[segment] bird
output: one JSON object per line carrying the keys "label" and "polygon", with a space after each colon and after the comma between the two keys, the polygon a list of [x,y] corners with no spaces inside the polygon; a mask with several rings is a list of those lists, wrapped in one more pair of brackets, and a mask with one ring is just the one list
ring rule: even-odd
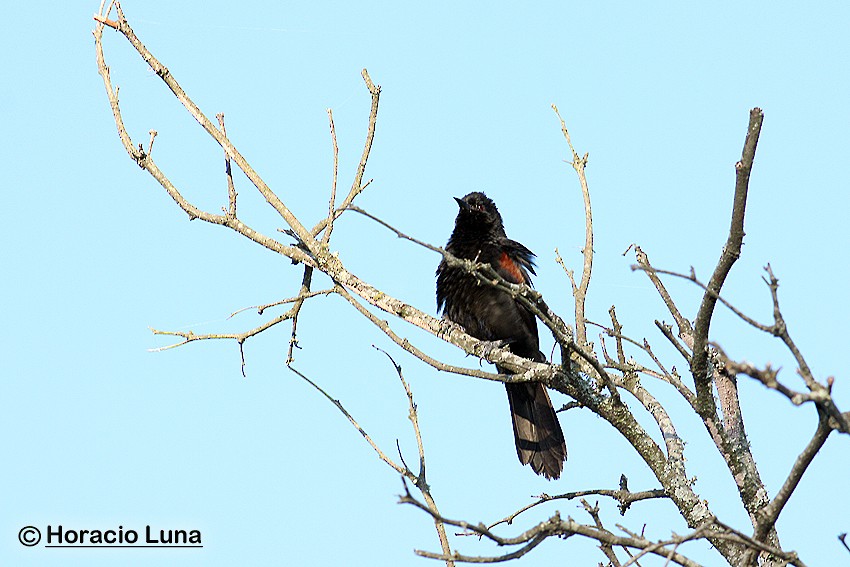
{"label": "bird", "polygon": [[[482,282],[462,268],[449,266],[444,257],[436,271],[437,311],[450,321],[461,326],[466,333],[482,341],[506,346],[513,354],[539,362],[546,362],[545,355],[540,351],[536,319],[532,312],[508,293]],[[453,231],[444,250],[453,256],[489,265],[503,278],[510,283],[531,285],[530,273],[535,275],[534,254],[522,244],[507,237],[502,218],[494,202],[482,192],[472,192],[461,198],[454,197],[459,207]],[[517,455],[522,465],[530,465],[535,473],[551,480],[560,478],[567,455],[566,442],[556,414],[546,389],[540,382],[505,383],[511,412]],[[497,365],[499,373],[511,374],[508,370]]]}

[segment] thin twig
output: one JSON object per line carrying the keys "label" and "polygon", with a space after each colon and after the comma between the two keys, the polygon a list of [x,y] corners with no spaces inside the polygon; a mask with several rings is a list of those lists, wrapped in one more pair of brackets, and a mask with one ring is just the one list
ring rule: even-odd
{"label": "thin twig", "polygon": [[609,309],[609,315],[612,321],[612,328],[613,332],[612,336],[614,337],[616,344],[618,361],[624,365],[626,361],[624,353],[623,342],[622,328],[617,318],[615,306],[612,305]]}
{"label": "thin twig", "polygon": [[[638,245],[633,244],[623,254],[627,253],[629,249],[634,248],[635,256],[639,266],[647,275],[655,287],[672,316],[678,327],[679,336],[685,340],[690,339],[690,346],[692,346],[692,336],[693,330],[690,322],[682,315],[660,278],[658,277],[656,269],[652,266],[646,253]],[[689,354],[686,359],[690,360]]]}
{"label": "thin twig", "polygon": [[[585,510],[592,518],[596,527],[601,530],[606,530],[600,518],[599,511],[598,500],[594,506],[592,506],[583,498],[580,502]],[[609,561],[610,567],[621,567],[621,564],[611,544],[607,542],[600,542],[600,549]]]}
{"label": "thin twig", "polygon": [[385,454],[364,429],[345,408],[339,400],[334,398],[316,383],[294,367],[288,366],[290,370],[305,381],[320,393],[328,400],[342,413],[364,438],[380,459],[402,476],[406,476],[412,480],[416,480],[412,472],[396,463]]}
{"label": "thin twig", "polygon": [[407,240],[427,249],[441,254],[444,258],[452,256],[442,248],[435,246],[411,236],[399,230],[380,218],[375,216],[361,208],[350,204],[346,209],[356,212],[370,219],[391,231],[399,238]]}
{"label": "thin twig", "polygon": [[[585,173],[588,157],[587,153],[580,157],[573,146],[565,122],[561,116],[556,105],[552,104],[551,106],[560,121],[561,129],[572,154],[571,164],[579,179],[583,198],[585,217],[585,242],[583,250],[583,267],[581,280],[578,286],[572,281],[574,291],[576,327],[576,342],[583,347],[587,346],[587,336],[585,322],[585,304],[592,270],[593,256],[593,234],[592,213],[589,190]],[[571,281],[573,275],[568,271]]]}
{"label": "thin twig", "polygon": [[[812,393],[806,394],[792,390],[777,380],[777,372],[771,369],[769,365],[763,370],[759,370],[749,363],[739,363],[731,361],[717,344],[711,343],[715,350],[721,353],[724,364],[737,374],[745,374],[762,382],[765,386],[778,391],[790,399],[796,406],[808,401],[812,401],[824,409],[839,425],[838,430],[850,433],[850,423],[844,419],[832,400],[827,387],[816,381],[800,350],[791,338],[779,305],[778,292],[779,283],[769,264],[765,268],[768,277],[763,278],[769,288],[773,305],[774,322],[770,325],[761,323],[750,317],[721,296],[715,293],[697,278],[693,269],[687,274],[662,269],[652,268],[645,264],[639,264],[631,268],[647,271],[651,270],[653,274],[667,275],[688,280],[703,289],[705,293],[715,295],[716,299],[729,309],[742,320],[756,329],[780,338],[792,354],[798,365],[798,372]],[[691,357],[673,336],[669,327],[656,321],[656,324],[686,360],[690,361]]]}
{"label": "thin twig", "polygon": [[618,502],[621,514],[624,514],[633,503],[648,499],[669,498],[663,489],[658,489],[635,492],[631,492],[627,488],[618,490],[607,489],[585,490],[577,491],[556,495],[543,494],[536,496],[537,500],[525,506],[488,526],[490,529],[501,524],[511,525],[514,519],[524,512],[541,504],[555,500],[569,500],[591,496],[603,496],[612,498]]}
{"label": "thin twig", "polygon": [[[662,542],[653,542],[641,536],[622,537],[616,535],[605,529],[578,523],[571,518],[563,519],[557,513],[545,521],[541,522],[532,528],[514,537],[502,537],[495,534],[483,524],[473,524],[460,520],[454,520],[440,516],[441,521],[448,525],[452,525],[478,534],[491,540],[501,546],[527,544],[535,546],[543,539],[553,536],[569,537],[573,535],[580,535],[612,546],[636,549],[652,548],[651,553],[665,558],[672,557],[673,562],[686,567],[701,567],[695,561],[666,549],[666,546],[674,544],[676,540],[670,540]],[[480,563],[501,562],[515,558],[519,552],[527,553],[530,549],[522,548],[510,554],[493,557],[467,556],[456,553],[449,558],[459,562]],[[405,495],[399,497],[399,503],[410,504],[434,516],[427,506],[414,498],[407,490]],[[417,555],[442,560],[448,559],[445,555],[416,550]]]}
{"label": "thin twig", "polygon": [[[747,323],[756,328],[765,332],[773,334],[775,330],[773,326],[764,325],[760,323],[748,316],[725,299],[720,294],[715,292],[697,278],[693,266],[689,274],[685,274],[673,271],[656,268],[651,268],[655,274],[667,275],[680,278],[685,279],[695,284],[699,287],[707,294],[713,295],[718,301],[731,310],[734,314]],[[638,264],[631,266],[632,270],[648,270],[647,266]]]}
{"label": "thin twig", "polygon": [[[681,544],[686,542],[705,538],[710,528],[713,524],[713,521],[709,520],[685,536],[675,536],[670,540],[658,542],[641,550],[630,558],[630,560],[623,564],[622,567],[629,567],[634,564],[639,565],[638,560],[642,557],[650,553],[655,553],[662,556],[666,556],[667,560],[664,565],[668,565],[672,561],[677,554],[677,550]],[[669,550],[663,549],[670,545],[674,546]]]}
{"label": "thin twig", "polygon": [[[364,438],[381,460],[401,475],[402,479],[407,479],[417,484],[428,504],[422,506],[434,517],[444,554],[449,555],[451,552],[443,523],[438,519],[441,517],[429,489],[424,481],[424,468],[419,472],[420,476],[415,475],[408,467],[397,464],[385,454],[364,429],[345,408],[339,400],[334,398],[316,383],[291,365],[287,365],[290,370],[309,384],[327,399],[342,413]],[[416,416],[416,407],[413,401],[412,393],[402,375],[400,366],[385,352],[397,370],[400,379],[408,396],[411,417],[421,452],[421,459],[424,467],[424,452],[421,443],[421,437],[418,427],[418,420]],[[453,567],[454,563],[450,559],[446,560],[447,567]],[[418,480],[422,478],[422,483]],[[407,487],[405,483],[405,491]]]}
{"label": "thin twig", "polygon": [[715,518],[714,524],[724,532],[717,535],[719,539],[735,542],[742,545],[746,548],[754,548],[768,555],[772,555],[789,564],[799,567],[806,567],[805,563],[799,558],[796,552],[786,552],[776,547],[771,546],[756,540],[734,528]]}
{"label": "thin twig", "polygon": [[339,156],[339,152],[332,110],[328,107],[327,111],[332,142],[333,150],[333,172],[331,192],[329,202],[329,210],[327,218],[327,226],[322,239],[323,243],[328,244],[333,228],[336,195],[338,175]]}
{"label": "thin twig", "polygon": [[[363,177],[375,135],[381,89],[379,85],[374,84],[365,67],[361,75],[371,95],[371,105],[366,137],[362,154],[349,192],[340,205],[333,213],[333,218],[336,218],[350,206],[354,200],[371,182],[363,183]],[[312,235],[317,235],[329,224],[331,217],[329,216],[315,225],[310,231]]]}
{"label": "thin twig", "polygon": [[[230,158],[226,151],[224,152],[225,166],[225,170],[228,192],[228,206],[225,211],[228,217],[235,219],[237,215],[236,205],[237,195],[233,179]],[[225,126],[224,113],[218,113],[216,116],[222,132],[224,136],[227,136]]]}
{"label": "thin twig", "polygon": [[[413,429],[417,444],[420,465],[419,472],[416,476],[415,484],[422,494],[429,509],[434,512],[435,525],[444,555],[448,556],[452,554],[444,524],[438,518],[440,513],[431,493],[426,478],[426,467],[424,446],[419,425],[417,406],[414,402],[412,390],[403,375],[401,367],[388,352],[372,344],[372,347],[383,353],[390,361],[394,368],[405,391],[408,401],[408,417],[412,424]],[[446,567],[453,567],[455,562],[446,558]],[[400,458],[404,461],[399,448]]]}
{"label": "thin twig", "polygon": [[231,313],[228,317],[228,319],[232,318],[241,313],[250,310],[256,310],[258,315],[263,315],[265,311],[270,308],[294,302],[303,298],[309,298],[320,295],[327,295],[334,292],[333,288],[328,288],[307,293],[284,299],[266,304],[250,306],[241,308]]}
{"label": "thin twig", "polygon": [[288,366],[294,362],[294,350],[299,347],[297,339],[297,328],[299,315],[306,299],[310,292],[310,288],[312,281],[313,267],[308,265],[304,267],[304,272],[298,298],[294,303],[290,310],[291,316],[291,331],[286,361]]}

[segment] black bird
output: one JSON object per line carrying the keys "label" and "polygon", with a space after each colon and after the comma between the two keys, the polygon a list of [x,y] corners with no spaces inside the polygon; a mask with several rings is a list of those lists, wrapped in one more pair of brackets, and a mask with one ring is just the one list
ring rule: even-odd
{"label": "black bird", "polygon": [[[504,342],[512,353],[539,362],[545,362],[545,356],[540,352],[536,320],[530,311],[507,293],[478,281],[476,277],[459,268],[449,268],[444,259],[437,269],[437,306],[447,319],[462,326],[468,334],[480,340]],[[455,198],[460,208],[446,250],[457,258],[473,260],[489,265],[506,280],[513,283],[531,285],[529,273],[534,274],[534,254],[520,243],[507,238],[501,217],[493,201],[482,192],[472,192],[461,199]],[[557,417],[545,387],[539,382],[505,383],[511,409],[517,454],[522,465],[530,464],[534,472],[549,479],[556,479],[560,476],[567,453],[564,437]],[[499,373],[510,373],[506,369],[496,366]]]}

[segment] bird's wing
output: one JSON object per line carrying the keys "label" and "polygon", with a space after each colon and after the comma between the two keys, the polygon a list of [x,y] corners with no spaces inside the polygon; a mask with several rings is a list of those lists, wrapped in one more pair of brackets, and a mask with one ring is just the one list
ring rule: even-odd
{"label": "bird's wing", "polygon": [[497,259],[497,263],[495,268],[499,275],[508,281],[518,284],[523,283],[528,285],[532,285],[531,279],[529,273],[536,274],[534,268],[534,255],[530,250],[520,243],[509,239],[504,239],[500,244],[501,253]]}

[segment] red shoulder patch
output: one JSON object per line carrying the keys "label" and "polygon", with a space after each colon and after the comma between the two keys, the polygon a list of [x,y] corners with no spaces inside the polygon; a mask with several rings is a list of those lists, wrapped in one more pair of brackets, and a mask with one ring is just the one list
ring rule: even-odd
{"label": "red shoulder patch", "polygon": [[502,252],[499,258],[499,266],[509,275],[504,278],[514,283],[518,284],[521,283],[527,283],[522,270],[517,262],[510,258],[510,257],[506,252]]}

